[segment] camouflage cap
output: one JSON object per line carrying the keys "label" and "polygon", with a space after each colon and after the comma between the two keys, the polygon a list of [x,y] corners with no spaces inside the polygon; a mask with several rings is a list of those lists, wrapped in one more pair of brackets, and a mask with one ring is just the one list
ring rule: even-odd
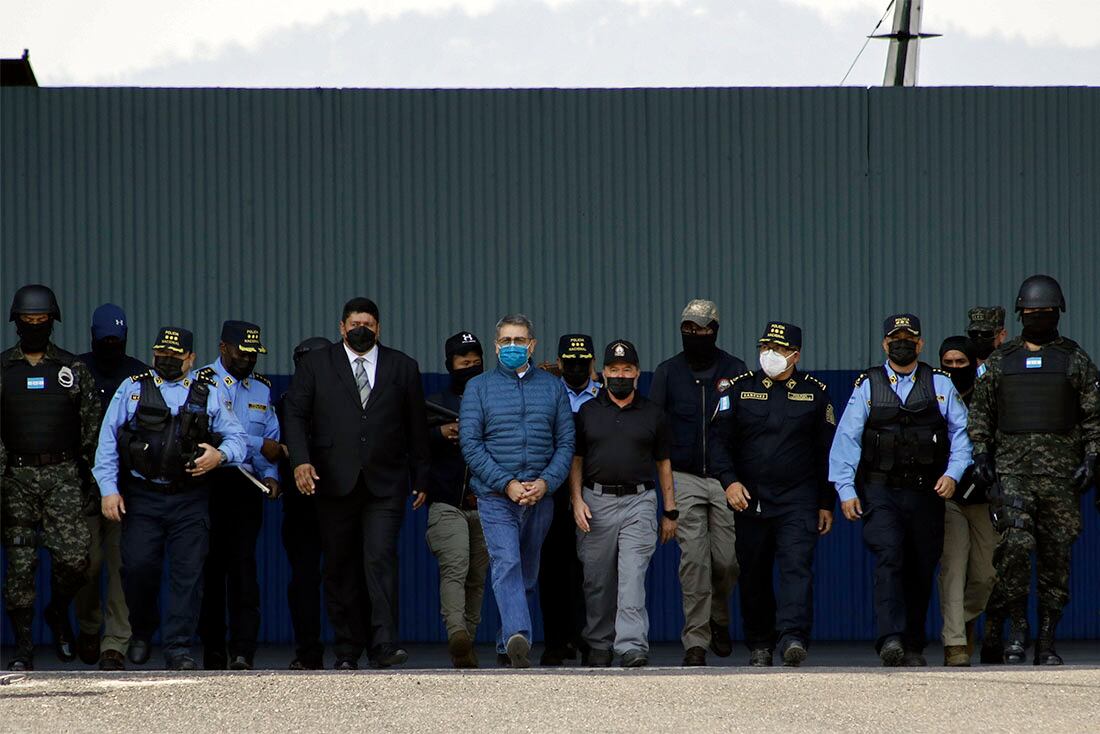
{"label": "camouflage cap", "polygon": [[1005,308],[999,306],[978,306],[971,308],[968,312],[969,323],[967,331],[984,331],[986,330],[996,332],[1003,328],[1005,324]]}
{"label": "camouflage cap", "polygon": [[700,299],[694,299],[687,304],[682,313],[681,319],[681,323],[690,321],[701,327],[708,327],[711,323],[715,323],[719,321],[719,313],[716,304],[712,301]]}

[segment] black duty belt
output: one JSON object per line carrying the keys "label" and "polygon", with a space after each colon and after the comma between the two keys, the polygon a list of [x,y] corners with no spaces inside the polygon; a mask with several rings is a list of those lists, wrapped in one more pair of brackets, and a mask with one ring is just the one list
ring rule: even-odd
{"label": "black duty belt", "polygon": [[598,494],[616,496],[620,496],[636,495],[655,488],[655,482],[645,482],[637,484],[623,484],[613,485],[596,483],[586,487]]}
{"label": "black duty belt", "polygon": [[938,478],[927,473],[915,472],[883,472],[867,471],[864,477],[864,484],[880,484],[886,487],[917,491],[932,490]]}
{"label": "black duty belt", "polygon": [[144,489],[164,494],[173,495],[192,490],[202,486],[202,482],[188,478],[180,479],[169,482],[160,482],[131,476],[124,479],[124,487],[132,489]]}
{"label": "black duty belt", "polygon": [[76,459],[76,452],[70,451],[63,451],[54,453],[29,454],[13,453],[8,455],[8,462],[10,466],[17,467],[38,467],[52,465]]}

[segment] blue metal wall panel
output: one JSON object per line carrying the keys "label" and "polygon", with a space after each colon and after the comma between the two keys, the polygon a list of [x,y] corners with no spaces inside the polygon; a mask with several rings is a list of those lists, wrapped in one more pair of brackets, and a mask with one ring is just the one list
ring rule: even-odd
{"label": "blue metal wall panel", "polygon": [[[201,359],[212,359],[222,318],[247,318],[261,322],[273,351],[260,369],[287,373],[291,346],[308,334],[334,335],[340,304],[353,293],[370,294],[383,306],[383,339],[420,360],[429,388],[439,383],[441,339],[463,327],[486,336],[501,311],[523,309],[535,318],[547,358],[559,333],[587,328],[600,343],[622,335],[636,341],[647,369],[677,349],[676,319],[689,297],[712,297],[723,309],[721,344],[735,353],[749,353],[763,320],[780,317],[801,323],[807,334],[804,365],[829,381],[837,404],[845,402],[854,371],[879,358],[877,328],[886,312],[905,308],[922,315],[931,345],[964,327],[965,309],[976,302],[1010,303],[1017,282],[1032,271],[1049,271],[1063,281],[1071,305],[1064,328],[1094,353],[1100,351],[1097,253],[1100,240],[1100,91],[1091,89],[196,90],[0,89],[0,284],[5,298],[24,282],[45,281],[58,291],[66,318],[56,332],[58,343],[81,351],[90,310],[109,299],[129,309],[133,346],[148,344],[160,323],[183,322],[197,331]],[[871,636],[869,562],[855,527],[842,521],[818,550],[816,630],[820,638],[857,639]],[[423,542],[424,512],[409,515],[401,537],[403,634],[410,640],[442,639],[434,561]],[[1100,522],[1086,505],[1085,531],[1075,547],[1072,598],[1062,630],[1073,637],[1100,637]],[[286,641],[290,633],[277,504],[270,504],[261,541],[265,638]],[[649,579],[653,637],[676,640],[681,622],[676,548],[664,547],[656,555]],[[490,597],[482,635],[496,626]]]}

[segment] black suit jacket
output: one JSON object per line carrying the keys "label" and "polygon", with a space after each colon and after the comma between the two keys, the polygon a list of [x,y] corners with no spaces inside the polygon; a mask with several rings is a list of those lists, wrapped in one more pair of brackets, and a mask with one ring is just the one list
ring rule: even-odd
{"label": "black suit jacket", "polygon": [[286,398],[284,435],[293,468],[311,462],[319,475],[317,492],[329,496],[345,496],[353,490],[362,471],[369,493],[383,497],[425,488],[429,458],[426,412],[421,376],[416,362],[401,352],[380,345],[375,380],[365,409],[360,406],[358,390],[344,344],[339,341],[330,347],[308,353],[298,367]]}

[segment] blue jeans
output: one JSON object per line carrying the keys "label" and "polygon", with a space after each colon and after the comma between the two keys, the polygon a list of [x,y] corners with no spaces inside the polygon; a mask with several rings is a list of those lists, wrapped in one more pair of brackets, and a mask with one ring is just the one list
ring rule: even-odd
{"label": "blue jeans", "polygon": [[531,606],[537,586],[541,547],[553,517],[553,503],[549,494],[533,506],[520,506],[502,494],[478,497],[478,508],[485,540],[490,556],[492,585],[501,618],[501,628],[498,632],[497,652],[505,652],[505,641],[515,634],[520,634],[532,641]]}

